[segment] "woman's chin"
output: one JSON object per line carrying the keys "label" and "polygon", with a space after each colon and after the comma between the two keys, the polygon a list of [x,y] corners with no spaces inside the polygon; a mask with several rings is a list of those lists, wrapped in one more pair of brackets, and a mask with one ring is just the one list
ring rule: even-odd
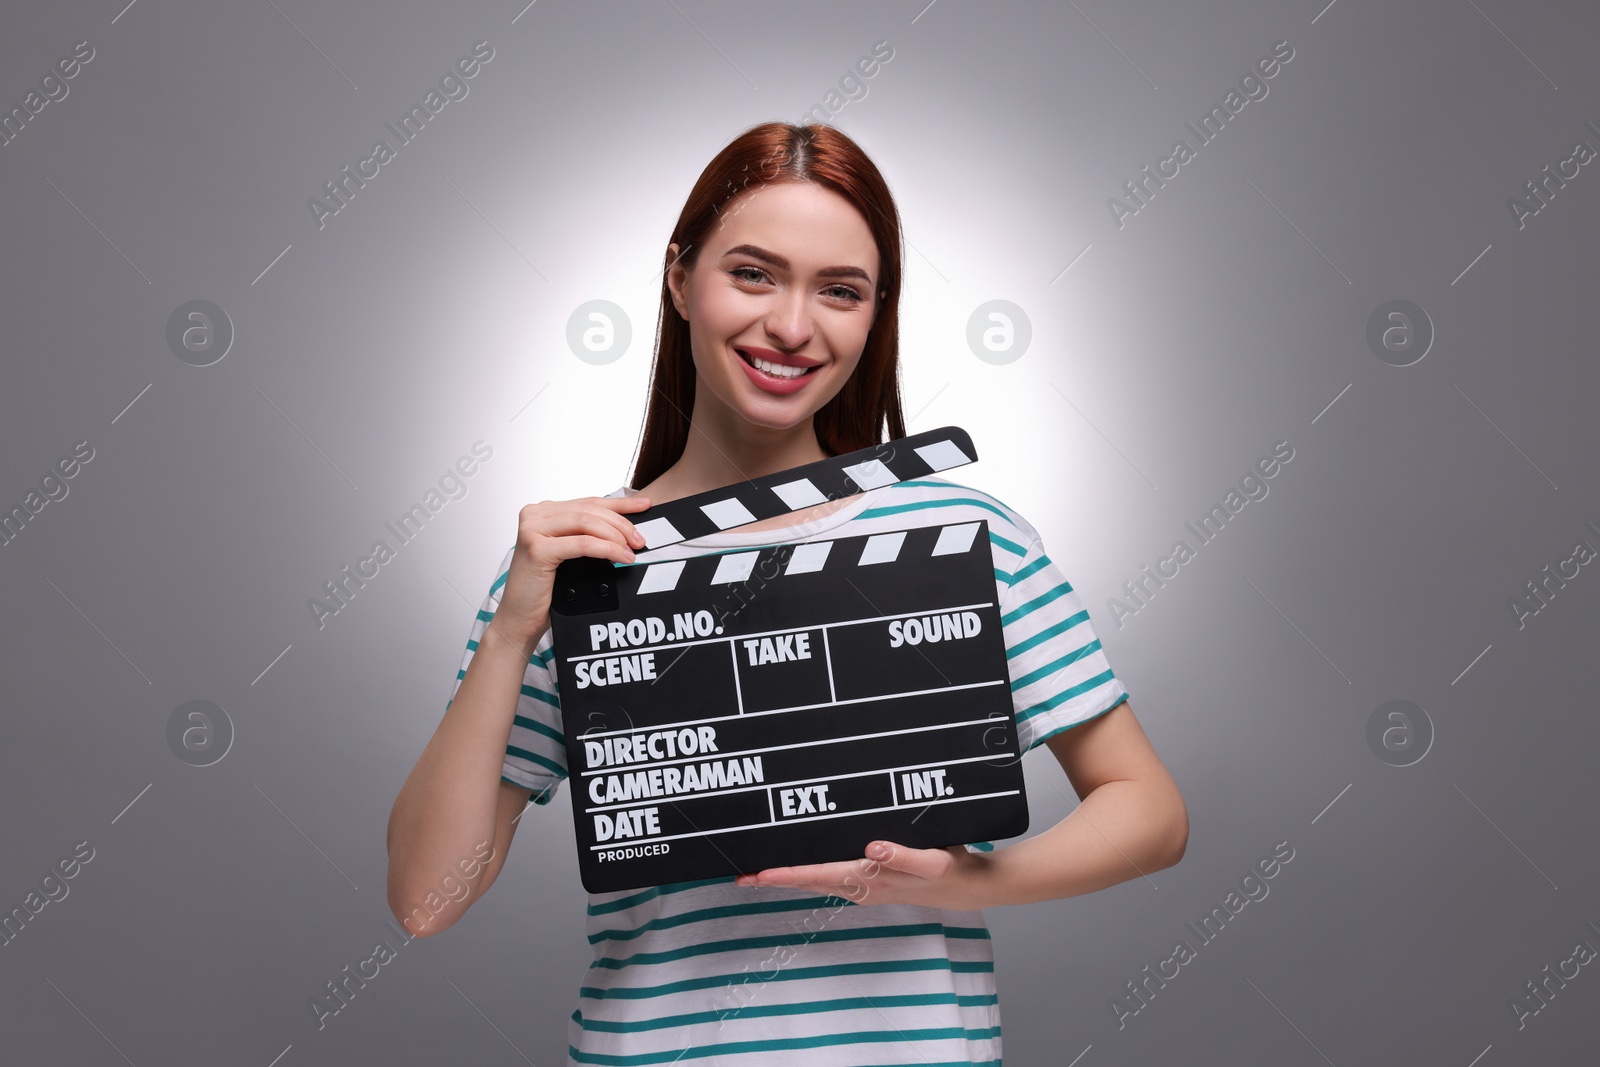
{"label": "woman's chin", "polygon": [[741,408],[740,413],[745,422],[760,428],[773,431],[785,431],[804,424],[809,426],[813,413],[808,407],[804,409],[792,405],[757,403]]}

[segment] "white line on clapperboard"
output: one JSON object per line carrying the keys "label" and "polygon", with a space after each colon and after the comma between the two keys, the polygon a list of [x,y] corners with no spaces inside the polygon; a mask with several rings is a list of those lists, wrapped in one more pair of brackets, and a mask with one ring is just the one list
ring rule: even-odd
{"label": "white line on clapperboard", "polygon": [[[734,758],[754,754],[827,744],[859,741],[868,739],[987,723],[997,723],[997,719],[991,716],[978,719],[896,729],[843,737],[828,737],[798,742],[735,750],[730,754],[718,758]],[[692,756],[631,764],[617,764],[612,766],[587,769],[580,772],[580,776],[621,773],[687,763],[708,762],[704,753]],[[969,684],[960,688],[1002,684],[998,681]],[[658,729],[669,731],[686,724],[674,723]],[[583,739],[588,739],[599,734],[584,734]],[[772,714],[768,712],[751,714]],[[732,718],[724,715],[722,719]]]}
{"label": "white line on clapperboard", "polygon": [[619,655],[621,653],[634,654],[671,648],[723,642],[734,644],[742,640],[775,635],[858,625],[909,617],[945,613],[995,606],[994,600],[948,607],[912,611],[827,623],[822,623],[732,635],[722,635],[690,640],[632,647],[624,649],[613,649],[568,657],[569,662]]}
{"label": "white line on clapperboard", "polygon": [[[825,655],[826,669],[830,686],[830,702],[834,704],[839,703],[837,697],[834,678],[831,663],[831,648],[828,637],[828,632],[825,627],[822,631]],[[740,705],[740,713],[743,714],[742,699]],[[737,668],[735,674],[737,684]]]}
{"label": "white line on clapperboard", "polygon": [[728,645],[732,658],[733,678],[736,694],[736,709],[741,716],[744,712],[742,701],[742,689],[739,676],[739,667],[736,643],[730,639]]}
{"label": "white line on clapperboard", "polygon": [[[686,837],[706,837],[714,834],[769,827],[772,823],[754,823],[741,826],[716,828],[709,830],[628,840],[629,844],[668,841]],[[816,821],[822,819],[831,819],[894,810],[901,805],[891,805],[850,811],[786,819],[777,825],[786,825],[803,821]],[[987,793],[927,801],[923,806],[964,802],[1018,794],[1020,790],[1013,789]],[[617,842],[607,842],[589,846],[592,851],[618,847]]]}
{"label": "white line on clapperboard", "polygon": [[[768,715],[783,714],[820,708],[842,707],[850,704],[886,700],[937,693],[953,692],[980,687],[1002,684],[1002,679],[951,686],[854,698],[746,713],[742,715],[728,714],[688,720],[678,720],[653,726],[631,727],[608,731],[593,731],[582,734],[581,738],[586,740],[643,731],[667,730],[706,723],[717,723]],[[687,757],[679,762],[692,762],[701,757]]]}
{"label": "white line on clapperboard", "polygon": [[[583,810],[587,813],[684,800],[695,800],[704,797],[720,796],[763,789],[768,791],[769,815],[771,811],[771,790],[887,773],[891,775],[891,788],[895,806],[902,806],[892,776],[900,772],[991,760],[1007,753],[1002,749],[992,754],[949,760],[935,760],[917,764],[886,768],[879,768],[824,777],[777,782],[641,799],[588,807]],[[772,814],[772,821],[777,822],[776,816]]]}

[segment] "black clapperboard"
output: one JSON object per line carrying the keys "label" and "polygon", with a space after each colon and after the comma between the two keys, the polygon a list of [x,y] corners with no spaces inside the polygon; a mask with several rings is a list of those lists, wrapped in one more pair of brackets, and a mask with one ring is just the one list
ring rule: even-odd
{"label": "black clapperboard", "polygon": [[[565,560],[557,570],[551,617],[581,879],[588,892],[599,893],[759,871],[765,868],[862,858],[867,843],[879,837],[922,849],[1011,837],[1027,830],[1028,814],[987,522],[982,520],[625,565],[590,557]],[[977,457],[967,432],[952,425],[651,507],[630,517],[652,549],[797,511],[808,506],[973,462]]]}

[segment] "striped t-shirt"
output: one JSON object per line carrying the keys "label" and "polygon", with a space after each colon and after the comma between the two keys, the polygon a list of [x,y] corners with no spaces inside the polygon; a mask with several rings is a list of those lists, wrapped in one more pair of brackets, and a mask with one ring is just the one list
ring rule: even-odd
{"label": "striped t-shirt", "polygon": [[[862,905],[800,889],[735,886],[729,876],[645,889],[588,895],[587,931],[594,955],[568,1027],[569,1063],[620,1065],[853,1065],[1001,1064],[1001,1025],[990,936],[981,911],[951,911],[906,904]],[[1128,693],[1109,667],[1082,600],[1045,551],[1037,532],[1024,518],[988,494],[935,476],[890,484],[858,495],[824,518],[771,530],[725,532],[637,553],[636,562],[656,562],[733,549],[845,537],[987,519],[1019,741],[1024,751],[1127,700]],[[567,772],[551,632],[545,631],[527,667],[503,765],[502,779],[531,790],[533,803],[550,804]],[[511,557],[509,550],[471,631],[457,686],[500,599]],[[994,845],[979,841],[966,847],[989,852]],[[625,486],[608,496],[637,495]]]}

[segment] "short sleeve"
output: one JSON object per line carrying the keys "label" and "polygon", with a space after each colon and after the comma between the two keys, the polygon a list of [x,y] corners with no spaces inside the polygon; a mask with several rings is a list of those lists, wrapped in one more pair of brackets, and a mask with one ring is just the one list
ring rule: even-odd
{"label": "short sleeve", "polygon": [[[531,802],[547,805],[567,774],[564,737],[553,660],[552,632],[547,629],[526,666],[502,767],[502,780],[532,790]],[[498,608],[515,546],[507,552],[495,579],[474,620],[447,708],[452,703],[481,639]]]}
{"label": "short sleeve", "polygon": [[1126,690],[1109,665],[1081,598],[1035,537],[1002,588],[1000,607],[1019,743],[1025,753],[1051,736],[1105,713],[1129,698]]}

